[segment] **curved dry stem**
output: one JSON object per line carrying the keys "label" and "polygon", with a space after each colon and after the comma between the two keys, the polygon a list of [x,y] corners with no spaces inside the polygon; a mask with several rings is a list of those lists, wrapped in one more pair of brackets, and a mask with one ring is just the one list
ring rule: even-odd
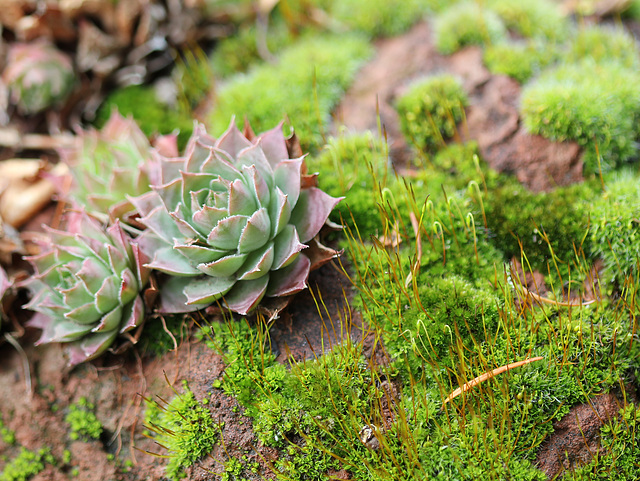
{"label": "curved dry stem", "polygon": [[484,381],[509,370],[529,363],[543,359],[543,357],[540,356],[523,360],[499,367],[491,371],[486,372],[453,391],[444,401],[443,405],[447,403],[464,392],[465,392]]}

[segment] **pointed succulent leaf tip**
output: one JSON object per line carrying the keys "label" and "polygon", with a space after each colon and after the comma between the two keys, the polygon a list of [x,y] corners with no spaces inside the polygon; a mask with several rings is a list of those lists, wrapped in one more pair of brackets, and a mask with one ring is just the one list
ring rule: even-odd
{"label": "pointed succulent leaf tip", "polygon": [[[228,129],[215,141],[208,137],[201,126],[197,128],[188,144],[182,167],[172,181],[153,187],[161,201],[151,198],[132,199],[142,216],[140,222],[150,230],[142,234],[137,242],[142,252],[152,260],[147,266],[176,276],[162,285],[160,312],[186,312],[220,301],[229,309],[241,314],[250,313],[266,295],[275,296],[290,295],[304,288],[311,263],[304,253],[305,242],[315,237],[338,200],[320,191],[305,173],[304,158],[293,139],[288,142],[282,134],[282,124],[258,137],[246,126],[244,135],[232,120]],[[162,161],[174,163],[173,159],[167,158]],[[291,159],[294,150],[298,155]]]}
{"label": "pointed succulent leaf tip", "polygon": [[[117,222],[106,229],[85,213],[81,211],[68,214],[66,227],[72,232],[64,234],[49,228],[49,241],[43,245],[44,252],[35,258],[29,259],[34,265],[40,259],[46,259],[47,270],[25,284],[32,293],[32,300],[24,307],[37,312],[30,324],[43,330],[39,343],[56,342],[66,342],[69,362],[73,365],[96,357],[111,345],[119,333],[142,324],[144,316],[144,305],[140,293],[148,278],[148,270],[141,265],[147,259],[140,249],[140,241],[144,242],[144,238],[132,240]],[[150,231],[145,233],[147,239],[153,235]],[[62,241],[64,245],[59,244],[54,241]]]}
{"label": "pointed succulent leaf tip", "polygon": [[287,148],[286,141],[282,131],[283,122],[281,121],[276,127],[260,135],[257,140],[270,164],[273,168],[282,161],[289,158],[289,154]]}
{"label": "pointed succulent leaf tip", "polygon": [[230,155],[231,158],[236,159],[240,151],[252,145],[250,141],[243,135],[237,127],[234,117],[232,118],[229,126],[216,143],[217,148],[226,152]]}

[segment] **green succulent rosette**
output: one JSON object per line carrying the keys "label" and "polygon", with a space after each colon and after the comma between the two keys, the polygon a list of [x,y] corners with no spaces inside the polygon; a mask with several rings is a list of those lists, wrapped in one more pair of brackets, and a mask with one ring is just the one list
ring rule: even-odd
{"label": "green succulent rosette", "polygon": [[245,136],[232,121],[230,126],[217,141],[206,134],[204,127],[197,125],[183,157],[161,159],[162,184],[152,186],[153,192],[131,200],[142,217],[139,221],[148,228],[139,238],[141,249],[153,259],[147,266],[172,276],[161,290],[160,311],[165,312],[187,312],[205,307],[217,301],[230,310],[244,315],[253,310],[264,297],[288,296],[304,289],[312,263],[304,250],[319,232],[339,199],[329,196],[314,185],[314,177],[305,175],[303,169],[304,156],[291,158],[294,148],[283,135],[281,125],[255,138],[251,132]]}
{"label": "green succulent rosette", "polygon": [[143,323],[145,310],[141,292],[149,277],[149,271],[144,265],[145,259],[138,247],[124,231],[117,221],[107,229],[83,212],[72,212],[67,218],[67,226],[65,231],[45,227],[48,236],[42,243],[41,254],[25,258],[34,266],[35,275],[23,284],[32,292],[32,300],[24,307],[37,312],[29,321],[29,325],[44,330],[37,344],[56,342],[66,343],[71,366],[97,357],[113,344],[118,335],[134,329]]}
{"label": "green succulent rosette", "polygon": [[[129,221],[135,210],[128,200],[128,196],[138,196],[150,191],[150,184],[158,182],[158,169],[152,153],[152,145],[133,119],[123,117],[115,109],[101,130],[90,129],[86,130],[79,129],[73,146],[59,150],[61,158],[69,167],[74,179],[72,190],[67,194],[62,178],[57,180],[58,188],[64,196],[70,195],[72,201],[80,205],[90,212],[101,214],[109,214],[111,218]],[[178,155],[176,135],[159,136],[154,143],[153,147],[166,155]]]}
{"label": "green succulent rosette", "polygon": [[10,45],[7,56],[7,63],[1,78],[9,88],[11,100],[23,114],[35,114],[52,106],[64,103],[74,88],[75,82],[75,75],[70,57],[60,51],[53,45],[45,40],[31,43],[15,43]]}

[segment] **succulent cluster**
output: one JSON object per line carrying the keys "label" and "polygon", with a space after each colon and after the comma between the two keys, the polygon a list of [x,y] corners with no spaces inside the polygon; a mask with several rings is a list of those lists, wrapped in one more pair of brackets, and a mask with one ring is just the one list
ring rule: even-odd
{"label": "succulent cluster", "polygon": [[2,75],[3,80],[9,88],[12,103],[24,114],[32,114],[37,113],[51,106],[58,105],[64,102],[73,89],[75,77],[71,59],[51,44],[45,41],[30,43],[14,43],[9,47],[6,67]]}
{"label": "succulent cluster", "polygon": [[[244,315],[254,310],[264,297],[285,297],[304,289],[309,272],[337,254],[314,240],[338,200],[317,188],[315,175],[307,175],[298,142],[284,137],[281,125],[257,137],[247,126],[243,134],[233,123],[219,139],[215,140],[198,124],[183,156],[179,156],[174,137],[159,138],[153,149],[133,121],[114,114],[101,131],[80,132],[76,147],[63,154],[76,180],[69,197],[86,209],[69,213],[65,232],[47,227],[41,253],[28,258],[37,274],[25,284],[34,296],[26,307],[37,312],[29,324],[44,329],[39,343],[68,342],[70,365],[97,357],[113,343],[117,336],[143,324],[145,308],[142,294],[152,269],[165,274],[160,292],[160,312],[182,313],[200,309],[218,301],[227,309]],[[123,222],[134,220],[143,232],[132,238],[125,232]],[[110,219],[107,228],[89,216],[88,209],[100,219]]]}
{"label": "succulent cluster", "polygon": [[293,158],[280,125],[252,140],[240,132],[233,121],[227,131],[217,140],[208,136],[201,125],[197,127],[183,157],[160,158],[162,184],[152,186],[155,191],[131,200],[141,215],[140,222],[148,228],[138,239],[141,249],[152,257],[149,267],[173,276],[165,285],[161,298],[161,310],[167,312],[182,312],[201,308],[221,299],[228,309],[243,314],[253,310],[264,296],[273,297],[287,296],[305,288],[311,262],[307,256],[299,254],[317,234],[326,221],[330,212],[339,200],[328,195],[315,186],[314,177],[304,175],[303,156]]}
{"label": "succulent cluster", "polygon": [[[115,109],[108,121],[101,130],[79,130],[73,146],[60,151],[61,158],[69,165],[75,181],[70,193],[71,199],[91,212],[109,213],[112,218],[127,218],[134,214],[134,209],[127,197],[141,195],[150,191],[150,184],[156,181],[159,169],[151,154],[151,144],[133,119],[123,117]],[[154,144],[155,148],[167,155],[178,155],[175,135],[159,137]]]}
{"label": "succulent cluster", "polygon": [[27,258],[35,268],[35,275],[24,284],[32,292],[32,299],[25,307],[37,312],[31,320],[30,325],[44,330],[38,343],[61,342],[68,344],[69,363],[73,365],[97,357],[111,345],[117,336],[141,325],[144,321],[145,307],[140,293],[149,278],[149,269],[144,266],[145,260],[139,248],[123,230],[118,220],[106,230],[84,212],[71,212],[67,217],[66,231],[46,228],[48,235],[42,243],[41,253]]}

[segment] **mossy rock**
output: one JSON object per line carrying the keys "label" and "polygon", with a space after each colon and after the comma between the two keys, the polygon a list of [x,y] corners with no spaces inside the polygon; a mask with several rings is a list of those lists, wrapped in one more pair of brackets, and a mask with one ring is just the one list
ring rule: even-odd
{"label": "mossy rock", "polygon": [[468,104],[468,100],[460,82],[453,76],[445,74],[426,78],[419,81],[412,85],[404,95],[398,99],[396,106],[400,119],[402,131],[406,138],[421,151],[434,152],[445,145],[445,141],[453,137],[456,132],[456,126],[462,119],[464,115],[464,107]]}
{"label": "mossy rock", "polygon": [[[640,116],[640,77],[637,71],[614,61],[599,64],[592,60],[586,59],[579,63],[564,65],[544,73],[533,82],[524,88],[521,97],[521,113],[524,124],[528,131],[557,141],[574,140],[587,149],[584,159],[586,172],[606,171],[637,157],[635,142],[638,136],[638,120]],[[599,160],[596,150],[601,154]]]}

